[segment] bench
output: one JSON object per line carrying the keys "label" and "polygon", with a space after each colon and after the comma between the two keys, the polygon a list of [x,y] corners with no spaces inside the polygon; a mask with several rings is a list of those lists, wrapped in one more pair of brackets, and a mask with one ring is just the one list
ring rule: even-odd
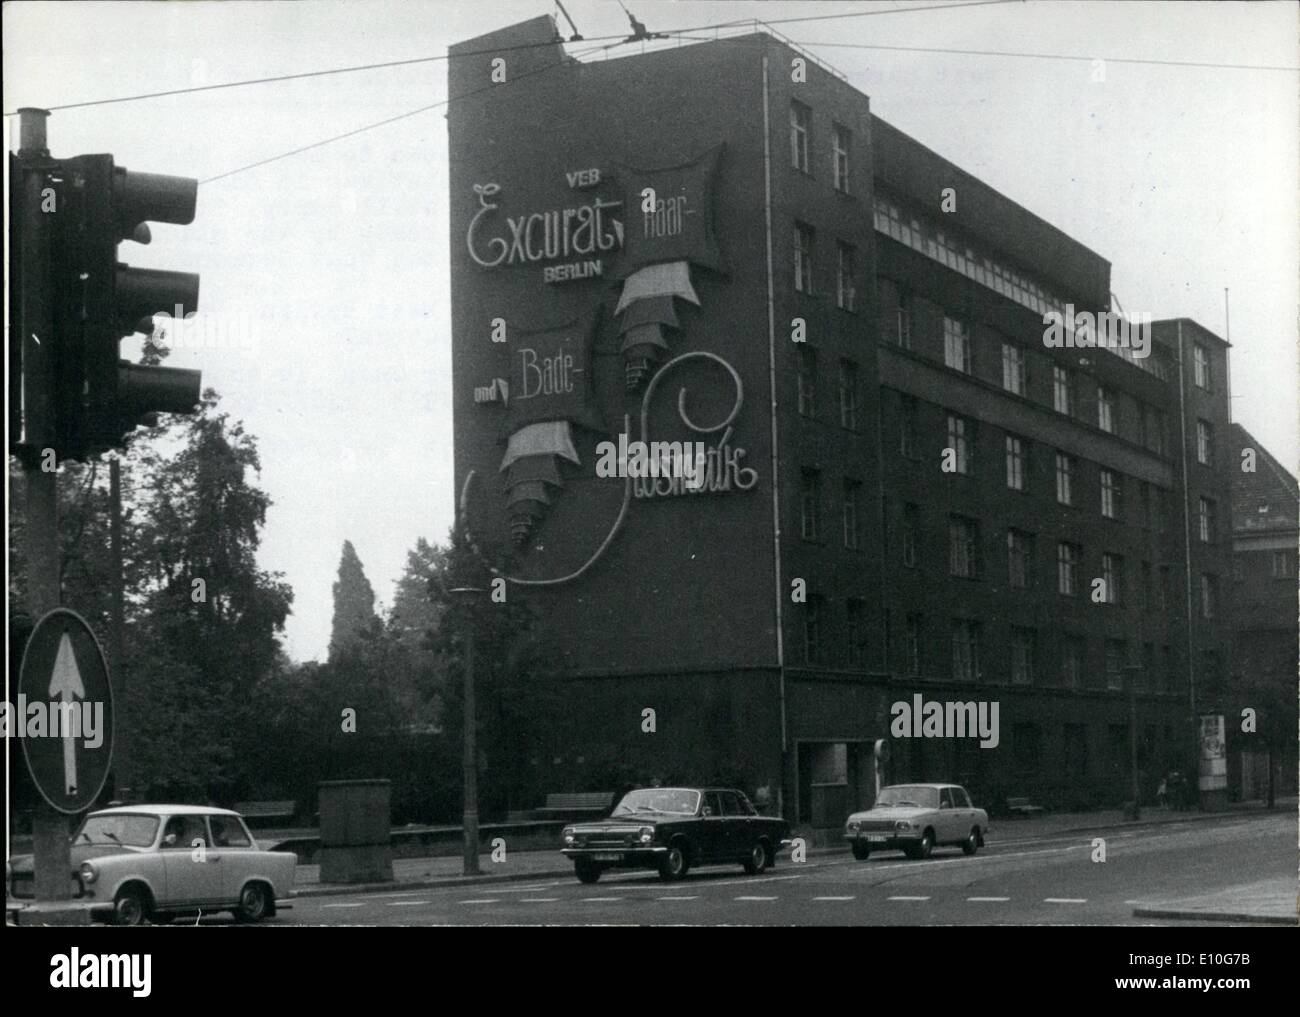
{"label": "bench", "polygon": [[235,803],[234,810],[242,815],[251,826],[255,820],[291,820],[296,813],[296,802],[292,800],[285,801],[261,801],[239,802]]}
{"label": "bench", "polygon": [[583,792],[581,793],[559,793],[547,794],[544,806],[537,810],[538,813],[555,815],[570,814],[595,813],[602,817],[607,816],[613,807],[614,792]]}
{"label": "bench", "polygon": [[1031,816],[1044,813],[1044,807],[1032,804],[1030,797],[1006,797],[1007,812],[1014,816]]}

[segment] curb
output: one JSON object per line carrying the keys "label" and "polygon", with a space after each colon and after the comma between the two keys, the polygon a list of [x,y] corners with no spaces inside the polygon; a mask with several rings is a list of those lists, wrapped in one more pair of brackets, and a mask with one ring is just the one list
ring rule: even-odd
{"label": "curb", "polygon": [[1287,926],[1295,926],[1300,924],[1300,918],[1293,917],[1232,912],[1198,911],[1182,910],[1171,908],[1135,908],[1133,912],[1134,917],[1197,921],[1232,922]]}
{"label": "curb", "polygon": [[307,884],[296,888],[292,899],[322,896],[329,896],[411,889],[429,889],[498,883],[521,882],[537,879],[572,877],[572,868],[524,874],[519,873],[497,875],[459,876],[351,884]]}

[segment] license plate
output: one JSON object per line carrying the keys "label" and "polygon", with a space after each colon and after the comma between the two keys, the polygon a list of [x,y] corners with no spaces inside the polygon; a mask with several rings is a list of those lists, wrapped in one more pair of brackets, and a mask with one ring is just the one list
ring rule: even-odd
{"label": "license plate", "polygon": [[615,852],[598,852],[593,855],[593,860],[599,862],[619,862],[623,860],[622,854]]}
{"label": "license plate", "polygon": [[884,843],[888,839],[886,834],[872,834],[867,836],[868,843]]}

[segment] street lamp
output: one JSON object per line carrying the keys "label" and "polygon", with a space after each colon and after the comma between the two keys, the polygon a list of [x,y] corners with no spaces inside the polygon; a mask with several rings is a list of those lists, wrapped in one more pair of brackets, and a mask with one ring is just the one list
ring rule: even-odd
{"label": "street lamp", "polygon": [[485,594],[486,590],[476,587],[456,587],[448,592],[466,603],[465,620],[464,714],[463,763],[463,874],[468,875],[481,875],[478,858],[479,846],[477,796],[477,751],[476,747],[474,665],[476,626],[473,609],[479,595]]}

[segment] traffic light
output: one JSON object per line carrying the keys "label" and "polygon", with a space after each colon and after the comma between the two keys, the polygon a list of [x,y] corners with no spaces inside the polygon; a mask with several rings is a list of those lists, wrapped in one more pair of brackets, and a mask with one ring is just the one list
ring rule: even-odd
{"label": "traffic light", "polygon": [[119,358],[120,340],[135,332],[152,330],[152,316],[165,311],[179,318],[198,309],[198,274],[132,267],[118,262],[117,245],[124,240],[149,243],[149,220],[187,225],[194,220],[198,181],[188,178],[130,172],[115,165],[112,155],[86,155],[60,161],[57,193],[58,207],[51,262],[54,275],[52,290],[55,345],[54,420],[59,458],[81,459],[122,445],[129,431],[159,412],[190,413],[200,400],[200,371],[132,364]]}

